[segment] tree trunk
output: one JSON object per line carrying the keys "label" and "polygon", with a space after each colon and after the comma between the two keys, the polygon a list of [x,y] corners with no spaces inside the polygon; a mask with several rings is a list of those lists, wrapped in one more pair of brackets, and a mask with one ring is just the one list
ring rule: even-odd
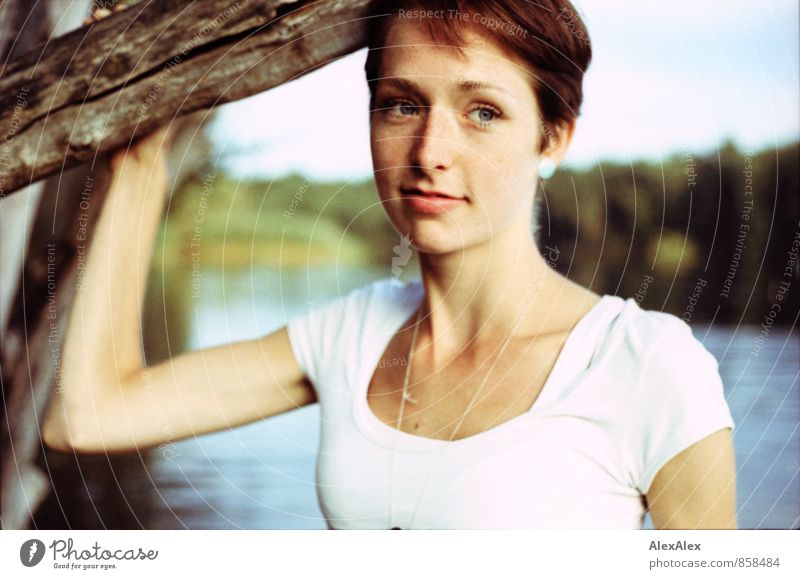
{"label": "tree trunk", "polygon": [[[54,365],[46,358],[49,353],[46,320],[46,280],[48,269],[46,250],[42,256],[38,246],[45,246],[49,236],[28,248],[28,239],[35,239],[29,231],[42,227],[42,221],[35,218],[38,208],[53,202],[51,181],[34,183],[12,199],[4,199],[4,182],[13,158],[5,141],[12,139],[15,133],[15,124],[3,122],[0,149],[0,241],[2,248],[0,299],[2,306],[0,364],[3,395],[3,419],[0,434],[0,463],[2,470],[2,496],[0,500],[0,517],[3,529],[19,529],[27,527],[32,514],[49,490],[49,480],[35,464],[40,448],[38,423],[39,417],[49,395]],[[6,63],[42,44],[54,33],[51,23],[58,20],[64,26],[78,26],[88,12],[89,0],[72,4],[73,15],[56,14],[49,2],[38,2],[32,7],[24,0],[5,0],[0,5],[0,59]],[[19,323],[22,313],[34,315],[27,323]],[[31,312],[23,310],[25,303],[36,305]],[[51,264],[50,273],[55,276],[58,263]],[[8,68],[2,68],[0,72],[3,76]]]}

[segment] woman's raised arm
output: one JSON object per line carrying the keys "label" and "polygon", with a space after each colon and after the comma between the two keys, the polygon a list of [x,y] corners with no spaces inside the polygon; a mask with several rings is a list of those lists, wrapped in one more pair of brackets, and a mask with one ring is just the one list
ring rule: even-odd
{"label": "woman's raised arm", "polygon": [[315,393],[295,360],[285,328],[262,338],[184,354],[145,369],[141,343],[141,309],[152,252],[166,196],[167,174],[162,144],[168,133],[163,129],[134,144],[130,150],[117,152],[111,158],[112,182],[94,233],[81,284],[74,297],[62,358],[61,381],[54,394],[44,422],[42,436],[47,445],[60,451],[95,452],[116,452],[153,447],[165,442],[237,426],[315,402]]}

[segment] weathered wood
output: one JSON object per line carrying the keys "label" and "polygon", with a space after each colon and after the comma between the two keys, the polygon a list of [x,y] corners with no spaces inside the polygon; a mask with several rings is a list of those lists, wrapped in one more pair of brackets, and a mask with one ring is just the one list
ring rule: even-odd
{"label": "weathered wood", "polygon": [[0,173],[0,195],[9,193],[26,184],[119,147],[179,115],[248,97],[291,80],[366,45],[364,14],[370,0],[200,0],[187,5],[180,0],[144,2],[56,40],[14,61],[0,79],[0,129],[12,133],[6,144],[11,165],[4,179]]}
{"label": "weathered wood", "polygon": [[[34,203],[39,200],[36,219],[31,220],[25,205],[2,203],[4,225],[16,219],[24,224],[16,227],[17,235],[26,231],[32,221],[43,237],[40,244],[33,243],[24,251],[25,243],[9,243],[8,231],[3,230],[4,256],[9,260],[3,264],[3,274],[13,278],[18,285],[4,284],[1,300],[12,303],[7,324],[3,321],[0,348],[0,383],[2,387],[2,419],[0,423],[0,463],[2,467],[0,507],[0,521],[4,529],[22,529],[28,527],[33,513],[49,491],[49,479],[35,463],[41,447],[38,427],[41,415],[50,393],[55,368],[47,315],[46,287],[48,274],[55,275],[58,268],[69,263],[54,263],[48,269],[46,244],[58,227],[42,218],[42,207],[53,205],[58,195],[58,179],[48,179],[27,190],[28,202]],[[53,35],[52,23],[58,22],[67,27],[76,26],[88,11],[88,0],[71,4],[72,15],[59,14],[63,6],[54,7],[50,2],[44,1],[31,6],[23,0],[6,0],[0,9],[0,60],[5,63],[30,50]],[[31,266],[21,271],[17,251],[26,257],[35,256],[30,261]],[[65,190],[80,171],[64,174],[61,186]],[[0,147],[0,177],[8,160]],[[25,304],[36,304],[30,311],[23,310]],[[58,293],[53,286],[53,298]],[[19,313],[32,315],[28,319]]]}

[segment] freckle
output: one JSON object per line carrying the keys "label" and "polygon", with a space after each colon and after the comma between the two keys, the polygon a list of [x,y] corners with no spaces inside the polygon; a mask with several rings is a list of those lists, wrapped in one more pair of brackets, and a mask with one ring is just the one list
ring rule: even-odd
{"label": "freckle", "polygon": [[414,428],[415,430],[418,429],[419,425],[419,423],[417,422],[414,423]]}

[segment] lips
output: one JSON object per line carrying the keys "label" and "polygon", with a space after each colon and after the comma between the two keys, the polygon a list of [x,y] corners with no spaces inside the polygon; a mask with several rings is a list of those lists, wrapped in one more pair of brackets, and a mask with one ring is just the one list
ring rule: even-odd
{"label": "lips", "polygon": [[437,198],[448,199],[461,200],[465,200],[465,198],[447,194],[442,192],[434,191],[428,191],[416,188],[409,189],[401,189],[401,192],[405,195],[415,195],[424,197]]}
{"label": "lips", "polygon": [[448,194],[436,191],[430,191],[413,188],[411,189],[401,189],[402,198],[405,203],[413,212],[430,215],[434,215],[451,211],[467,204],[467,199],[463,197],[452,196]]}

